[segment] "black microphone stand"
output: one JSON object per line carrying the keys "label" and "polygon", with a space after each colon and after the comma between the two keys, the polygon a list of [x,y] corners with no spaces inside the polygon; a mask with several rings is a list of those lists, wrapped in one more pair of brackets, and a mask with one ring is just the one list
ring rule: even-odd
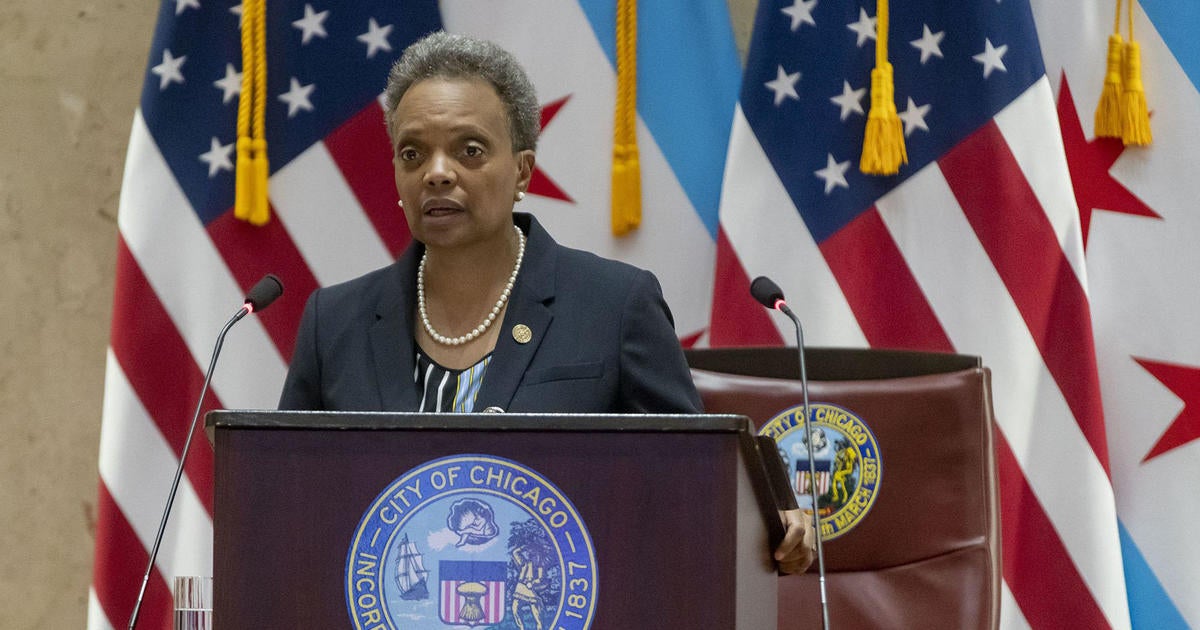
{"label": "black microphone stand", "polygon": [[809,476],[809,487],[812,504],[813,522],[815,531],[820,597],[824,630],[829,630],[830,625],[827,599],[825,565],[818,507],[818,496],[816,488],[816,474],[812,435],[810,410],[802,325],[798,318],[781,298],[776,303],[776,308],[790,318],[795,325],[802,392],[805,437],[808,454]]}
{"label": "black microphone stand", "polygon": [[234,324],[253,311],[253,306],[247,302],[224,326],[217,339],[210,361],[197,405],[186,438],[157,532],[135,605],[128,624],[128,630],[134,630],[138,617],[150,576],[152,572],[182,475],[201,410],[225,336]]}
{"label": "black microphone stand", "polygon": [[829,630],[830,626],[827,597],[825,567],[819,512],[819,498],[816,487],[816,474],[811,425],[811,419],[802,324],[788,306],[778,285],[765,276],[759,276],[751,283],[750,290],[752,296],[762,305],[780,311],[790,318],[796,330],[797,346],[803,401],[803,412],[809,471],[809,491],[811,500],[816,546],[823,628]]}

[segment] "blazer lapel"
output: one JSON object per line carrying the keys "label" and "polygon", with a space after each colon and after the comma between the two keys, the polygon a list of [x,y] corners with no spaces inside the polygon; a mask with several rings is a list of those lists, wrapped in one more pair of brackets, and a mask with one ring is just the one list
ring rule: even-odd
{"label": "blazer lapel", "polygon": [[394,273],[388,275],[381,288],[376,304],[375,322],[368,331],[382,410],[401,411],[415,411],[419,402],[413,379],[413,372],[415,368],[415,352],[413,336],[416,264],[420,254],[420,245],[414,241],[393,267]]}
{"label": "blazer lapel", "polygon": [[[548,304],[553,299],[556,264],[556,243],[531,216],[516,212],[515,217],[519,225],[528,221],[528,239],[525,256],[518,280],[512,293],[492,359],[484,376],[474,408],[477,413],[493,406],[507,410],[528,367],[553,320],[553,313]],[[527,342],[519,343],[514,336],[514,329],[522,325],[528,328],[531,336]]]}

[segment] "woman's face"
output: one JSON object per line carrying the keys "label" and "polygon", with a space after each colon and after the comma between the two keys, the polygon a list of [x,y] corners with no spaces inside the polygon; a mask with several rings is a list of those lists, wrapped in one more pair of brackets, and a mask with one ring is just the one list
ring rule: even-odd
{"label": "woman's face", "polygon": [[511,237],[511,214],[517,192],[527,189],[534,163],[534,153],[529,150],[514,153],[504,106],[494,88],[486,81],[474,79],[427,79],[414,84],[403,96],[394,112],[395,141],[393,159],[396,184],[410,230],[415,238],[431,248],[452,248],[468,246]]}

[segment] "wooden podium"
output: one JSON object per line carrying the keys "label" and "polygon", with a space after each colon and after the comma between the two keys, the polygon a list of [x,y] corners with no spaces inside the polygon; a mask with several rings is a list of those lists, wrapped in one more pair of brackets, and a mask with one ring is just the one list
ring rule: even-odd
{"label": "wooden podium", "polygon": [[[869,513],[847,533],[824,541],[830,625],[840,630],[886,628],[944,628],[990,630],[998,627],[1002,580],[997,475],[992,442],[994,429],[989,370],[974,356],[872,349],[806,348],[805,353],[810,379],[810,403],[835,404],[862,417],[877,439],[882,482]],[[760,425],[803,401],[795,347],[700,349],[687,352],[697,387],[708,410],[743,413]],[[779,628],[790,630],[821,627],[819,588],[813,566],[807,574],[779,578]]]}
{"label": "wooden podium", "polygon": [[[774,630],[777,618],[776,575],[769,551],[783,534],[748,419],[743,416],[442,414],[216,411],[207,415],[207,427],[215,449],[214,546],[214,610],[216,628],[411,628],[412,623],[388,618],[353,618],[349,555],[368,512],[392,482],[435,460],[475,454],[517,463],[550,482],[573,507],[593,542],[596,583],[570,583],[586,589],[572,604],[589,604],[590,622],[564,618],[563,628],[629,629],[722,628]],[[566,610],[567,580],[563,578],[557,601],[545,602],[544,628],[559,629],[558,615]],[[503,623],[476,627],[515,628],[509,609],[514,606],[511,570]],[[426,558],[433,601],[438,601],[436,563]],[[493,494],[521,495],[525,487],[500,489],[497,481]],[[384,511],[382,519],[396,521],[396,513]],[[527,510],[536,517],[536,500]],[[493,544],[506,544],[503,534]]]}

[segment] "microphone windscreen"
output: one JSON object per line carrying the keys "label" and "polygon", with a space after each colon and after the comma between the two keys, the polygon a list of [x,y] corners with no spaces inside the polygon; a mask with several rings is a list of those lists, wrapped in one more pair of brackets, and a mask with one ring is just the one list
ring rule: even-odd
{"label": "microphone windscreen", "polygon": [[267,274],[257,283],[250,290],[245,299],[245,303],[249,304],[254,312],[259,312],[266,308],[283,293],[283,286],[280,280],[274,274]]}
{"label": "microphone windscreen", "polygon": [[753,280],[750,286],[751,295],[761,304],[770,309],[775,309],[777,301],[784,299],[783,293],[779,286],[771,280],[765,276],[760,276]]}

